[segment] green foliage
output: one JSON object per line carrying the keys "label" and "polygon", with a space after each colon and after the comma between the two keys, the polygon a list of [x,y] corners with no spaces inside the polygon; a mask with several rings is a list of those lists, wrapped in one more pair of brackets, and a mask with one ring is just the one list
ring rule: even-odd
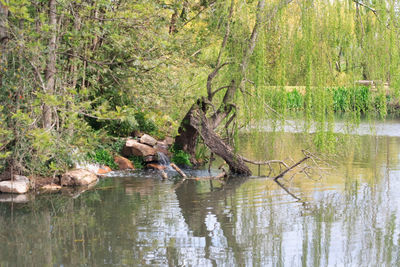
{"label": "green foliage", "polygon": [[363,114],[364,114],[370,111],[372,107],[372,95],[369,87],[347,87],[349,88],[342,87],[337,88],[333,89],[333,103],[334,103],[333,107],[336,112],[341,112],[358,111]]}
{"label": "green foliage", "polygon": [[172,149],[173,157],[172,155],[171,161],[180,166],[192,166],[191,162],[190,161],[190,155],[183,151],[178,149]]}
{"label": "green foliage", "polygon": [[300,110],[304,108],[304,98],[302,94],[301,95],[297,89],[292,90],[294,91],[288,92],[287,93],[287,105],[288,109],[293,110]]}
{"label": "green foliage", "polygon": [[10,141],[11,141],[13,137],[12,132],[8,129],[7,129],[3,111],[3,106],[0,105],[0,173],[4,168],[6,164],[6,160],[12,153],[9,149],[8,145]]}
{"label": "green foliage", "polygon": [[[205,95],[207,77],[214,67],[228,23],[230,1],[187,1],[184,14],[172,26],[171,14],[182,13],[184,6],[182,1],[123,1],[95,0],[90,3],[70,0],[56,1],[56,25],[51,25],[49,5],[25,0],[1,1],[10,11],[7,18],[0,20],[0,26],[7,30],[9,41],[1,45],[0,74],[0,163],[3,167],[7,164],[20,172],[50,175],[60,173],[91,151],[96,151],[94,157],[107,162],[106,152],[111,154],[118,151],[121,144],[109,141],[106,136],[127,137],[136,129],[160,138],[177,130],[177,123],[197,98]],[[238,124],[249,123],[251,118],[260,119],[265,113],[267,103],[283,122],[290,112],[302,111],[307,122],[315,118],[319,123],[319,131],[327,133],[317,138],[324,145],[328,144],[323,140],[331,138],[329,133],[334,112],[348,114],[351,121],[357,121],[362,114],[374,113],[384,119],[388,112],[398,112],[400,76],[400,48],[395,41],[400,37],[395,24],[400,18],[395,5],[388,5],[382,8],[372,0],[371,6],[381,12],[374,14],[353,2],[333,1],[312,1],[296,1],[276,11],[263,26],[240,91],[236,96]],[[225,49],[221,54],[221,62],[234,62],[220,69],[213,82],[216,88],[228,85],[233,79],[247,47],[250,27],[254,22],[256,1],[235,2],[231,26]],[[362,79],[391,82],[389,92],[382,85],[375,93],[365,87],[354,87],[354,81]],[[56,37],[54,67],[49,62],[53,59],[50,47],[52,37]],[[177,162],[188,164],[187,156],[177,151]],[[44,124],[46,110],[50,110],[50,126]],[[222,90],[215,95],[216,100],[222,101]],[[267,10],[273,10],[274,1],[269,1]],[[288,91],[285,86],[295,86],[297,90]],[[103,145],[111,142],[115,147]]]}
{"label": "green foliage", "polygon": [[116,139],[110,140],[110,143],[108,145],[110,151],[115,154],[120,154],[126,142],[126,140],[122,138],[118,138]]}
{"label": "green foliage", "polygon": [[146,164],[143,159],[143,157],[139,156],[131,156],[127,158],[134,164],[135,169],[142,169],[144,168]]}
{"label": "green foliage", "polygon": [[112,169],[118,169],[118,165],[114,162],[114,159],[112,155],[108,150],[102,148],[98,148],[100,149],[97,149],[93,152],[88,154],[89,159],[93,160],[94,162],[99,164],[108,166]]}
{"label": "green foliage", "polygon": [[150,134],[155,134],[157,131],[157,127],[155,123],[150,119],[146,118],[146,116],[144,112],[139,112],[135,114],[135,118],[138,123],[137,130]]}

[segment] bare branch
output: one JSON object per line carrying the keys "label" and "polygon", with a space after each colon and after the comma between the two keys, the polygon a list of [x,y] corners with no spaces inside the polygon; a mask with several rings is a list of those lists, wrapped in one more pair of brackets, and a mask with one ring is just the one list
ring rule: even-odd
{"label": "bare branch", "polygon": [[352,0],[353,2],[361,6],[362,6],[371,11],[377,16],[377,10],[369,6],[362,2],[356,0]]}
{"label": "bare branch", "polygon": [[212,101],[212,99],[216,92],[212,93],[212,81],[216,76],[221,69],[225,66],[229,64],[232,64],[232,62],[226,62],[220,65],[217,65],[213,71],[208,75],[207,82],[207,92],[209,101]]}
{"label": "bare branch", "polygon": [[261,162],[253,161],[249,159],[242,157],[243,161],[256,165],[268,165],[272,163],[276,163],[284,165],[286,168],[290,168],[289,167],[284,161],[278,160],[272,160]]}
{"label": "bare branch", "polygon": [[231,3],[228,17],[226,29],[219,53],[217,58],[216,65],[215,69],[209,74],[207,81],[207,90],[208,98],[211,102],[213,97],[212,92],[212,88],[211,84],[213,79],[214,79],[218,72],[226,63],[225,63],[221,65],[221,59],[224,48],[225,49],[229,35],[230,35],[230,28],[231,20],[233,12],[234,4],[234,0],[231,0]]}
{"label": "bare branch", "polygon": [[275,177],[274,180],[276,180],[282,177],[288,172],[296,167],[311,157],[307,156],[305,157],[301,160],[296,163],[285,170]]}
{"label": "bare branch", "polygon": [[226,89],[230,87],[229,85],[227,86],[223,86],[217,89],[213,92],[211,93],[211,97],[214,97],[215,94],[220,91],[224,89]]}
{"label": "bare branch", "polygon": [[176,171],[184,178],[187,178],[186,174],[176,165],[173,163],[171,163],[170,166]]}

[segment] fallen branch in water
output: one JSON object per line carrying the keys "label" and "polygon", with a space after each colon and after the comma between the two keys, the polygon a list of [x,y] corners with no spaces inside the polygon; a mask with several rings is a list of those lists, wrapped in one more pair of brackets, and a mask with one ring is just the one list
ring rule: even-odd
{"label": "fallen branch in water", "polygon": [[184,178],[187,178],[186,174],[176,165],[173,163],[171,163],[170,166],[176,171]]}
{"label": "fallen branch in water", "polygon": [[304,158],[293,165],[289,167],[275,177],[274,178],[275,181],[280,178],[284,176],[285,174],[299,165],[311,157],[309,156],[305,156]]}
{"label": "fallen branch in water", "polygon": [[269,177],[272,172],[272,165],[270,164],[279,164],[279,166],[283,166],[282,165],[286,168],[290,167],[283,161],[281,160],[272,160],[261,162],[249,160],[249,159],[242,157],[243,161],[247,163],[253,164],[254,165],[258,165],[258,176],[260,176],[260,167],[261,165],[265,165],[269,167],[269,173],[265,176]]}

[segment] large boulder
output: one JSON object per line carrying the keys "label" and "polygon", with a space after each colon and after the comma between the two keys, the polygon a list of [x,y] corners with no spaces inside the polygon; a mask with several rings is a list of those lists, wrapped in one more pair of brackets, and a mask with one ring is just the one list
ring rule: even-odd
{"label": "large boulder", "polygon": [[139,139],[140,143],[145,144],[146,144],[153,147],[154,146],[157,144],[157,140],[149,135],[145,134]]}
{"label": "large boulder", "polygon": [[140,143],[137,141],[133,139],[128,139],[122,152],[124,156],[128,157],[131,156],[140,156],[144,157],[149,156],[153,156],[157,154],[156,150],[152,147],[148,145]]}
{"label": "large boulder", "polygon": [[23,194],[29,191],[29,181],[4,181],[0,182],[0,192],[7,193],[12,193]]}
{"label": "large boulder", "polygon": [[68,172],[61,176],[61,186],[77,186],[88,185],[93,183],[97,181],[97,176],[93,173],[89,171],[82,169],[77,169]]}
{"label": "large boulder", "polygon": [[118,166],[120,170],[124,170],[129,169],[133,170],[135,169],[134,166],[130,160],[124,157],[120,156],[115,156],[114,159],[114,161]]}

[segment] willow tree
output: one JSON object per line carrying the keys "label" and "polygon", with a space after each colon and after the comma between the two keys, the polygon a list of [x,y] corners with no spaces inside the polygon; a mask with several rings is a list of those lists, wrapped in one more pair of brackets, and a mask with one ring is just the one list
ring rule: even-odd
{"label": "willow tree", "polygon": [[[205,144],[211,151],[225,160],[229,166],[231,172],[236,174],[245,175],[251,175],[251,171],[245,163],[245,159],[241,156],[235,153],[234,149],[221,138],[216,132],[217,127],[225,121],[225,128],[229,127],[236,115],[236,111],[235,98],[239,91],[243,91],[246,80],[250,59],[255,49],[260,31],[267,17],[272,16],[281,8],[291,2],[291,0],[283,0],[266,11],[265,0],[258,1],[256,8],[254,22],[250,35],[247,40],[247,44],[242,52],[240,58],[227,59],[225,56],[227,46],[231,33],[232,24],[235,8],[235,1],[231,0],[226,20],[225,32],[214,68],[208,76],[206,85],[207,91],[207,96],[199,98],[192,106],[183,119],[178,131],[178,135],[175,140],[175,145],[191,155],[192,162],[195,163],[195,151],[198,137],[201,137]],[[215,86],[214,80],[221,70],[228,65],[233,65],[236,69],[231,75],[229,84]],[[217,101],[215,95],[223,93],[222,100]]]}

